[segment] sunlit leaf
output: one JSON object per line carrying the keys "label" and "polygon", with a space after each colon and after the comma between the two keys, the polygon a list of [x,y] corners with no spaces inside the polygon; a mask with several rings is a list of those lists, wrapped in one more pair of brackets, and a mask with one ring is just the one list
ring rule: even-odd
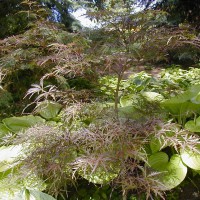
{"label": "sunlit leaf", "polygon": [[168,156],[166,153],[162,152],[157,152],[149,157],[149,164],[151,167],[152,168],[160,173],[154,177],[164,186],[162,189],[163,190],[169,190],[177,186],[185,179],[187,172],[187,168],[183,163],[180,156],[178,154],[174,154],[170,159],[168,163]]}
{"label": "sunlit leaf", "polygon": [[200,118],[199,116],[196,120],[192,120],[188,121],[185,125],[185,129],[186,129],[192,132],[200,132]]}
{"label": "sunlit leaf", "polygon": [[197,150],[199,150],[199,154],[198,152],[187,149],[182,150],[181,153],[181,157],[183,162],[189,167],[195,170],[200,170],[200,147],[197,147]]}
{"label": "sunlit leaf", "polygon": [[189,116],[194,113],[200,113],[200,102],[196,101],[194,103],[194,98],[199,94],[200,90],[200,85],[194,85],[182,94],[179,95],[170,99],[166,100],[161,103],[163,107],[176,117],[185,118]]}
{"label": "sunlit leaf", "polygon": [[26,189],[22,190],[19,194],[15,196],[14,200],[56,200],[55,198],[47,194],[37,190],[29,189]]}
{"label": "sunlit leaf", "polygon": [[161,102],[163,99],[164,101],[164,97],[160,94],[155,92],[144,92],[142,93],[143,97],[145,97],[148,101],[152,101]]}
{"label": "sunlit leaf", "polygon": [[120,103],[121,107],[124,107],[133,105],[133,97],[135,96],[131,95],[125,95],[127,96],[122,96],[120,99]]}
{"label": "sunlit leaf", "polygon": [[161,150],[162,145],[161,141],[157,138],[153,137],[150,142],[150,146],[152,153],[155,153]]}
{"label": "sunlit leaf", "polygon": [[94,183],[95,184],[106,184],[110,182],[115,178],[118,176],[119,170],[119,166],[109,165],[106,169],[103,167],[97,167],[93,172],[92,169],[83,170],[79,170],[78,173],[84,178],[90,182]]}
{"label": "sunlit leaf", "polygon": [[168,163],[169,159],[168,155],[166,153],[162,152],[158,152],[154,154],[149,157],[148,162],[148,163],[153,169],[158,170],[162,170],[162,168],[165,168]]}
{"label": "sunlit leaf", "polygon": [[12,161],[15,161],[17,157],[21,155],[22,153],[22,146],[20,145],[11,145],[7,147],[5,146],[0,147],[0,172],[2,172],[8,170],[10,168],[11,168],[17,164],[17,162],[12,163],[14,162]]}

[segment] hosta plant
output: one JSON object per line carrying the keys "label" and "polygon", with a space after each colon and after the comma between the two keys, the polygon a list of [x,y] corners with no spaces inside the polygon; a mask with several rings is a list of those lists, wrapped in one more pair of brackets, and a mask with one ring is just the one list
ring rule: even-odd
{"label": "hosta plant", "polygon": [[149,166],[154,170],[158,172],[154,177],[155,179],[159,179],[158,180],[163,186],[162,190],[169,190],[177,186],[185,179],[187,172],[187,168],[183,163],[180,156],[178,154],[174,154],[169,161],[169,158],[167,154],[163,152],[158,152],[154,154],[153,154],[149,157],[148,162]]}
{"label": "hosta plant", "polygon": [[199,99],[200,85],[195,85],[191,87],[183,93],[162,102],[162,106],[168,111],[176,118],[177,118],[179,123],[184,125],[187,117],[190,117],[195,114],[193,113],[200,114],[200,103]]}
{"label": "hosta plant", "polygon": [[192,120],[187,121],[185,125],[185,129],[186,129],[192,132],[198,132],[196,133],[200,132],[200,117],[197,118]]}

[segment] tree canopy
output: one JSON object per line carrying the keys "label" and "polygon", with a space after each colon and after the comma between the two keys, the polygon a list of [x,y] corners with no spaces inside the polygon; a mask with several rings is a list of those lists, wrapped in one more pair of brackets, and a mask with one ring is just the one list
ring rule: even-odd
{"label": "tree canopy", "polygon": [[154,9],[163,10],[169,13],[169,18],[168,18],[171,23],[177,25],[180,23],[188,22],[193,24],[196,28],[199,28],[200,24],[199,23],[199,18],[200,2],[197,0],[189,1],[191,0],[171,0],[173,1],[165,0],[158,1],[152,0],[139,0],[140,3],[144,5],[146,9],[150,8],[150,7]]}
{"label": "tree canopy", "polygon": [[[112,8],[118,9],[121,3],[129,9],[134,10],[133,5],[140,7],[143,9],[151,9],[162,10],[168,12],[168,18],[169,22],[175,25],[186,22],[192,23],[197,29],[199,26],[199,17],[198,13],[200,5],[198,0],[193,1],[179,0],[168,1],[162,0],[164,1],[140,0],[128,0],[124,1],[120,0],[116,1],[109,1],[99,0],[93,1],[89,0],[85,1],[76,0],[72,1],[66,0],[62,0],[58,1],[54,0],[38,0],[34,2],[38,2],[41,7],[45,7],[46,11],[48,8],[48,19],[54,21],[60,22],[64,24],[68,31],[78,30],[81,26],[79,22],[73,17],[72,12],[79,8],[84,7],[85,9],[90,8],[101,10]],[[1,14],[0,15],[0,23],[2,30],[0,34],[0,38],[4,38],[8,35],[11,35],[21,33],[28,28],[28,22],[30,19],[26,13],[21,11],[27,10],[27,6],[35,1],[11,0],[5,1],[0,1]]]}

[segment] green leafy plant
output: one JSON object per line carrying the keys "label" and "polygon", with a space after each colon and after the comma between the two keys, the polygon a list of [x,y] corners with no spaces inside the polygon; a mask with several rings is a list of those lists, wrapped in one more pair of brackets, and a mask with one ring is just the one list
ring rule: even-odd
{"label": "green leafy plant", "polygon": [[13,162],[16,161],[20,154],[21,154],[22,146],[20,145],[8,145],[10,146],[5,147],[7,146],[1,146],[0,149],[1,154],[0,163],[0,172],[4,172],[12,168],[19,163],[17,162]]}
{"label": "green leafy plant", "polygon": [[185,125],[185,129],[186,129],[192,132],[200,132],[200,124],[199,126],[200,121],[199,123],[200,117],[199,117],[196,119],[187,121]]}
{"label": "green leafy plant", "polygon": [[186,149],[181,150],[181,158],[186,165],[191,168],[195,170],[200,170],[200,165],[199,158],[200,160],[199,148],[199,144],[195,145],[195,146],[193,150],[191,149],[186,148]]}
{"label": "green leafy plant", "polygon": [[[111,6],[107,5],[104,10],[97,13],[88,13],[102,23],[100,30],[78,33],[67,33],[62,26],[45,20],[39,16],[43,9],[35,13],[27,11],[22,13],[30,13],[30,18],[37,19],[24,33],[0,41],[0,66],[6,71],[1,82],[2,91],[1,96],[10,95],[2,100],[1,108],[7,102],[14,101],[16,109],[16,116],[3,119],[0,125],[0,134],[3,145],[0,149],[1,155],[5,157],[0,160],[0,193],[6,196],[10,191],[12,197],[24,199],[72,199],[121,199],[125,200],[146,194],[146,198],[157,196],[164,198],[164,191],[178,186],[185,179],[188,167],[199,171],[199,150],[196,146],[199,142],[199,136],[189,132],[198,129],[199,102],[199,70],[191,68],[187,71],[175,68],[171,70],[165,70],[160,74],[152,75],[145,72],[135,73],[134,69],[145,62],[167,62],[169,53],[188,45],[195,45],[199,40],[190,30],[180,29],[178,27],[166,28],[166,12],[147,10],[143,12],[133,12],[129,5],[121,1],[117,1]],[[29,110],[38,115],[18,116],[23,106],[22,100],[29,106]],[[99,88],[106,96],[97,95],[99,91],[92,91],[97,87],[90,87],[99,77]],[[160,105],[171,114],[167,115],[160,109]],[[12,154],[11,148],[16,149],[20,147],[16,154]],[[127,71],[134,74],[127,79],[126,75]],[[174,123],[168,121],[170,117],[174,117]],[[180,60],[188,56],[182,53]],[[176,125],[176,117],[179,122],[182,126]],[[188,119],[193,120],[194,124],[190,122],[185,123]],[[29,99],[23,97],[26,91],[26,95]],[[112,190],[116,193],[112,197]],[[196,85],[188,89],[192,84]]]}
{"label": "green leafy plant", "polygon": [[185,178],[187,173],[187,168],[183,163],[180,156],[178,154],[174,154],[169,161],[169,158],[167,154],[163,152],[158,152],[156,153],[151,155],[148,160],[148,165],[149,163],[150,167],[159,172],[161,172],[156,175],[155,173],[154,177],[159,180],[164,187],[163,186],[162,190],[169,190],[175,187],[181,183]]}
{"label": "green leafy plant", "polygon": [[35,111],[37,113],[41,116],[47,120],[51,120],[55,119],[55,118],[59,113],[62,107],[62,105],[58,103],[49,101],[44,101],[40,103],[39,103],[36,108]]}
{"label": "green leafy plant", "polygon": [[15,200],[25,200],[29,199],[38,200],[56,200],[56,199],[49,195],[39,191],[31,189],[26,189],[26,188],[20,192],[14,199]]}
{"label": "green leafy plant", "polygon": [[170,112],[174,117],[178,118],[178,122],[181,124],[184,124],[187,117],[190,117],[195,113],[199,114],[200,112],[200,107],[198,99],[198,97],[200,89],[200,85],[194,85],[182,94],[181,94],[163,102],[162,101],[162,106]]}
{"label": "green leafy plant", "polygon": [[37,124],[40,124],[45,122],[45,120],[38,116],[28,115],[29,116],[16,117],[12,117],[3,119],[2,121],[5,127],[11,132],[15,133],[23,130],[33,126]]}

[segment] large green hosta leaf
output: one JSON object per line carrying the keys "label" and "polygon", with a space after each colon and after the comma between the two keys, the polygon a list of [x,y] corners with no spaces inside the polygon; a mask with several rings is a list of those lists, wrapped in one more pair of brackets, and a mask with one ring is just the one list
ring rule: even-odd
{"label": "large green hosta leaf", "polygon": [[153,169],[158,170],[162,170],[162,168],[165,168],[168,163],[169,159],[168,155],[166,153],[162,152],[158,152],[154,154],[149,157],[148,162],[148,163]]}
{"label": "large green hosta leaf", "polygon": [[157,152],[149,157],[148,163],[151,168],[161,173],[155,176],[157,180],[165,186],[165,187],[161,188],[164,190],[169,190],[175,187],[181,183],[185,178],[187,173],[187,168],[182,162],[181,158],[178,154],[174,154],[171,158],[170,161],[167,154],[163,152]]}
{"label": "large green hosta leaf", "polygon": [[[166,131],[164,134],[157,136],[155,135],[151,138],[150,143],[150,147],[153,154],[159,151],[160,151],[168,146],[171,146],[172,145],[171,142],[166,140],[168,138],[173,137],[175,136],[175,132],[177,127],[173,125],[171,126],[171,130]],[[179,138],[181,141],[181,134]]]}
{"label": "large green hosta leaf", "polygon": [[160,151],[163,146],[164,143],[163,140],[159,139],[155,137],[153,137],[150,141],[150,146],[152,153],[156,153],[156,152]]}
{"label": "large green hosta leaf", "polygon": [[182,150],[181,155],[182,161],[189,167],[195,170],[200,170],[200,146],[197,146],[197,150],[199,151],[199,153],[196,151],[193,151],[188,149]]}
{"label": "large green hosta leaf", "polygon": [[185,118],[188,116],[189,116],[194,113],[199,113],[200,115],[200,103],[199,99],[200,85],[195,85],[193,86],[182,94],[179,95],[168,100],[163,101],[162,103],[163,107],[169,111],[172,114],[178,117],[178,116],[181,117]]}
{"label": "large green hosta leaf", "polygon": [[41,103],[40,103],[36,110],[37,114],[38,113],[44,118],[48,120],[55,118],[59,113],[62,107],[62,105],[58,103],[49,101],[45,101]]}
{"label": "large green hosta leaf", "polygon": [[200,132],[200,117],[198,117],[195,121],[193,120],[188,121],[185,125],[185,129],[186,129],[192,132]]}
{"label": "large green hosta leaf", "polygon": [[23,130],[33,126],[40,123],[44,123],[45,121],[45,120],[38,116],[28,115],[29,116],[16,117],[12,117],[3,119],[2,121],[5,126],[12,132],[15,133]]}

